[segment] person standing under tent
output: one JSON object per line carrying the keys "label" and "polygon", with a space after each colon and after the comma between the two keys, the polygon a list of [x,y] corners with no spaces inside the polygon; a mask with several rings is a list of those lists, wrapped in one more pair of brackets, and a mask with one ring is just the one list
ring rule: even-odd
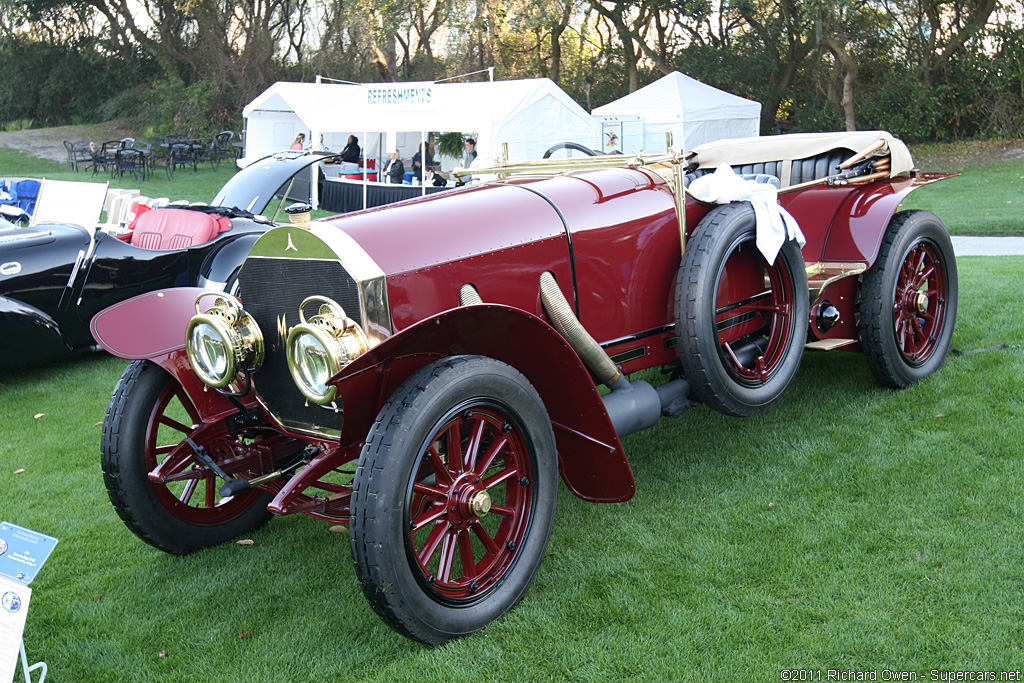
{"label": "person standing under tent", "polygon": [[463,164],[463,167],[468,169],[477,158],[476,141],[473,137],[468,137],[465,141],[465,147],[466,153]]}
{"label": "person standing under tent", "polygon": [[358,168],[361,154],[361,150],[358,144],[358,139],[355,135],[350,135],[346,144],[341,153],[342,157],[341,170],[353,170]]}
{"label": "person standing under tent", "polygon": [[305,139],[305,133],[299,133],[291,145],[290,150],[296,151],[300,151],[304,149]]}
{"label": "person standing under tent", "polygon": [[405,170],[404,165],[400,157],[400,152],[396,150],[390,152],[389,159],[383,171],[384,181],[392,184],[402,184]]}
{"label": "person standing under tent", "polygon": [[424,165],[429,166],[433,166],[433,157],[429,143],[421,143],[418,150],[413,156],[413,171],[415,180],[422,181],[423,175],[423,169]]}
{"label": "person standing under tent", "polygon": [[[466,153],[463,164],[463,168],[469,169],[477,158],[476,141],[473,137],[467,137],[465,141],[465,147]],[[457,181],[456,186],[461,186],[466,184],[469,180],[469,176],[464,176]]]}

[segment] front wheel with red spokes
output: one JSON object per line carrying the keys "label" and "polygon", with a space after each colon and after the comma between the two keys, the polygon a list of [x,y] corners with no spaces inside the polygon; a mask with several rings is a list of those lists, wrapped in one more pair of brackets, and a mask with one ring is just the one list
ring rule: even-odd
{"label": "front wheel with red spokes", "polygon": [[[267,508],[271,495],[254,489],[229,498],[219,496],[220,482],[213,473],[193,458],[191,446],[182,445],[189,436],[216,461],[222,462],[234,456],[235,442],[225,434],[196,430],[200,422],[196,409],[179,382],[159,366],[147,361],[135,361],[125,370],[112,395],[105,418],[101,443],[101,463],[108,494],[118,514],[129,528],[143,540],[160,549],[173,554],[185,554],[224,542],[262,526],[271,516]],[[151,482],[149,476],[161,464],[171,471],[164,482]]]}
{"label": "front wheel with red spokes", "polygon": [[934,214],[924,211],[905,211],[895,215],[889,224],[876,261],[863,275],[859,295],[859,315],[860,337],[869,367],[880,384],[893,388],[905,388],[928,376],[941,366],[951,343],[958,301],[957,267],[951,241],[943,223]]}
{"label": "front wheel with red spokes", "polygon": [[487,357],[459,356],[438,361],[409,377],[385,405],[367,439],[353,483],[350,528],[356,571],[365,594],[378,614],[399,632],[432,645],[476,631],[505,613],[522,599],[544,556],[553,523],[557,485],[557,465],[553,433],[545,408],[531,384],[512,367]]}

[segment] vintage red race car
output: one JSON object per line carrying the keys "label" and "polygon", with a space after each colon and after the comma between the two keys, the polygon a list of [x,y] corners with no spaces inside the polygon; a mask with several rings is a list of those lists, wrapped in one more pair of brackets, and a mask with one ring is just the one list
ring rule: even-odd
{"label": "vintage red race car", "polygon": [[[348,525],[356,572],[368,601],[385,622],[409,637],[436,645],[482,628],[520,602],[544,559],[554,520],[559,475],[571,492],[587,501],[623,502],[634,494],[634,479],[619,438],[700,403],[733,416],[756,415],[775,405],[791,382],[806,348],[861,351],[881,385],[905,388],[940,368],[949,347],[957,309],[957,268],[943,222],[927,211],[896,211],[908,192],[946,176],[918,174],[904,145],[884,132],[775,136],[713,143],[685,155],[595,157],[505,164],[485,171],[492,179],[428,197],[312,223],[303,215],[260,236],[238,273],[239,296],[182,288],[146,294],[109,308],[92,320],[94,338],[113,354],[133,360],[114,391],[103,428],[102,465],[112,503],[128,527],[143,540],[168,553],[185,554],[250,533],[274,515],[303,514]],[[717,179],[758,198],[712,205],[693,193],[723,194]],[[672,370],[658,387],[626,375],[659,365]],[[785,208],[807,240],[801,250],[794,227],[775,206]],[[754,184],[729,178],[728,167]]]}

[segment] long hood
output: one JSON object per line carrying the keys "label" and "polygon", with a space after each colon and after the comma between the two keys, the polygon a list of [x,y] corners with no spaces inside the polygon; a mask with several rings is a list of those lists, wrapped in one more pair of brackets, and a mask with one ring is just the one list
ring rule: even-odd
{"label": "long hood", "polygon": [[622,169],[611,169],[533,181],[496,183],[461,189],[330,219],[323,221],[346,233],[389,275],[420,270],[501,250],[513,250],[518,246],[566,236],[575,231],[599,227],[607,222],[612,204],[609,200],[662,182],[650,174]]}
{"label": "long hood", "polygon": [[557,212],[544,197],[524,187],[505,184],[494,184],[457,190],[332,219],[328,222],[354,239],[388,275],[424,269],[440,264],[564,234],[565,228]]}

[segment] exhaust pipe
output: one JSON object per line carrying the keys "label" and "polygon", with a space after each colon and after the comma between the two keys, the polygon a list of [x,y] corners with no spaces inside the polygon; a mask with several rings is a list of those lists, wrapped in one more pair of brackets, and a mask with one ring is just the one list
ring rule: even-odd
{"label": "exhaust pipe", "polygon": [[550,272],[544,272],[540,278],[540,289],[542,304],[554,327],[567,341],[590,371],[611,391],[601,397],[619,438],[652,427],[663,415],[677,415],[694,403],[688,400],[690,386],[684,379],[672,380],[656,389],[647,382],[639,380],[630,383],[607,354],[579,322]]}
{"label": "exhaust pipe", "polygon": [[621,374],[618,367],[583,327],[575,315],[570,305],[562,293],[553,275],[546,271],[540,277],[540,291],[543,308],[550,318],[553,325],[577,353],[586,366],[591,370],[600,381],[614,391],[616,383],[623,381],[629,384]]}

